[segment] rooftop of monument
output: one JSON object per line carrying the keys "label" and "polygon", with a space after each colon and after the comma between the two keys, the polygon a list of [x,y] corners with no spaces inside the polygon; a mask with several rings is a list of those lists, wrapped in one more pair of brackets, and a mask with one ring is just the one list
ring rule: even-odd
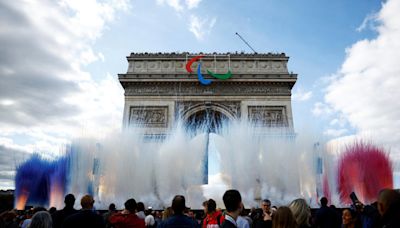
{"label": "rooftop of monument", "polygon": [[230,56],[230,58],[274,58],[287,60],[289,57],[284,53],[256,53],[234,52],[229,52],[219,53],[215,52],[211,53],[197,52],[199,53],[179,52],[156,52],[152,53],[148,52],[136,53],[132,52],[128,58],[186,58],[187,56],[191,56],[204,55],[205,57],[210,56],[210,57],[215,56]]}

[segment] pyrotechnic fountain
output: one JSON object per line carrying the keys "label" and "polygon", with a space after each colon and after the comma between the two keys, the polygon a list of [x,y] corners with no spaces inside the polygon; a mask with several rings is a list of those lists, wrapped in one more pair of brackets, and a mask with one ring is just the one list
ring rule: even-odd
{"label": "pyrotechnic fountain", "polygon": [[[244,122],[226,122],[213,133],[208,133],[206,126],[189,130],[180,124],[164,139],[145,140],[140,129],[132,129],[117,136],[106,138],[99,143],[94,139],[75,139],[63,157],[55,161],[49,162],[34,156],[27,162],[19,167],[16,179],[16,206],[21,208],[25,203],[58,206],[62,206],[64,194],[72,192],[78,197],[89,192],[95,196],[98,208],[105,208],[111,201],[121,206],[127,198],[132,197],[154,208],[160,208],[169,204],[172,197],[176,194],[188,195],[188,205],[194,208],[200,208],[203,199],[210,197],[220,200],[222,193],[228,188],[237,188],[242,192],[245,204],[253,207],[260,198],[266,197],[272,199],[276,205],[284,204],[297,197],[303,197],[315,206],[318,197],[322,194],[336,196],[340,193],[342,203],[348,203],[345,195],[354,190],[368,202],[371,195],[366,196],[364,190],[371,187],[357,185],[368,171],[357,165],[344,167],[348,164],[354,164],[351,158],[344,157],[340,160],[339,173],[332,175],[339,178],[337,183],[335,179],[326,180],[328,172],[336,172],[335,159],[327,153],[316,150],[312,139],[299,135],[295,137],[284,137],[285,129],[274,128],[260,134],[255,125]],[[368,160],[374,160],[378,155],[382,164],[388,165],[380,176],[391,172],[390,163],[382,151],[374,151],[375,155],[368,154]],[[209,176],[209,184],[204,186],[204,157],[207,147],[216,151],[209,151]],[[362,153],[368,153],[365,149],[371,146],[357,146],[357,155],[346,154],[351,157],[357,156],[363,157]],[[376,181],[374,191],[382,187],[391,187],[392,183],[389,179],[381,183]],[[323,158],[324,172],[318,171],[322,168],[318,161]],[[343,178],[343,173],[348,173],[356,178]],[[319,177],[324,177],[323,186],[320,186]],[[368,174],[369,179],[375,174],[373,172]],[[324,190],[318,193],[318,187]],[[214,160],[219,157],[219,161]]]}

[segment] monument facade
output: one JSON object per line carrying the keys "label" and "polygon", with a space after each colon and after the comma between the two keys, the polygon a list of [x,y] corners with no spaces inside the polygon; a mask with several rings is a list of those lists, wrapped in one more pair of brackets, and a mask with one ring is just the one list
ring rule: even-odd
{"label": "monument facade", "polygon": [[[213,53],[209,54],[203,53],[132,53],[127,58],[129,64],[127,72],[119,75],[119,80],[125,91],[125,103],[123,121],[123,127],[133,126],[145,128],[145,134],[152,136],[163,136],[172,128],[178,119],[185,121],[195,121],[210,112],[223,118],[230,120],[240,119],[254,122],[259,128],[284,127],[293,133],[293,123],[291,103],[291,90],[297,79],[297,75],[288,72],[287,64],[289,59],[284,53],[278,54]],[[213,78],[207,70],[211,70],[215,73],[222,74],[231,71],[233,76],[225,80]],[[189,73],[186,68],[189,61],[194,57],[202,54],[202,58],[190,65],[193,72]],[[201,84],[198,79],[198,72],[206,79],[211,79],[212,83],[208,85]],[[197,65],[201,64],[201,68]]]}

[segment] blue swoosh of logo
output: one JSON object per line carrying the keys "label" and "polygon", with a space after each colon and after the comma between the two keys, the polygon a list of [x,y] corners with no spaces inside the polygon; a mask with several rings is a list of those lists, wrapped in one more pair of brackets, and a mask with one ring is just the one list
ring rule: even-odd
{"label": "blue swoosh of logo", "polygon": [[199,62],[198,69],[197,68],[198,79],[200,83],[204,85],[208,85],[212,83],[212,80],[205,79],[203,75],[201,73],[201,62]]}

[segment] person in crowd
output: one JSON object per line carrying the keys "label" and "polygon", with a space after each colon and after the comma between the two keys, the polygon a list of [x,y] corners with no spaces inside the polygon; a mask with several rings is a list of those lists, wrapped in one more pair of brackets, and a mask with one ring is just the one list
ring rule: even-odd
{"label": "person in crowd", "polygon": [[42,211],[46,211],[47,210],[43,207],[36,207],[32,209],[27,213],[27,215],[26,219],[22,222],[21,227],[22,228],[29,228],[32,220],[33,215],[38,212]]}
{"label": "person in crowd", "polygon": [[283,207],[279,207],[272,217],[272,228],[296,228],[298,227],[294,216],[290,208],[285,206],[281,206]]}
{"label": "person in crowd", "polygon": [[31,222],[33,214],[36,213],[32,210],[30,210],[26,212],[26,214],[25,218],[22,223],[21,226],[21,228],[28,228]]}
{"label": "person in crowd", "polygon": [[0,214],[0,227],[13,228],[18,228],[19,226],[19,224],[17,220],[17,213],[14,211],[6,211]]}
{"label": "person in crowd", "polygon": [[399,228],[400,226],[400,194],[398,191],[391,189],[384,189],[379,192],[377,205],[378,207],[379,214],[381,215],[381,221],[382,227],[389,228]]}
{"label": "person in crowd", "polygon": [[113,215],[109,218],[109,221],[113,227],[118,228],[144,228],[145,224],[144,220],[139,218],[136,214],[137,202],[133,199],[129,199],[124,203],[125,208],[121,213],[117,213]]}
{"label": "person in crowd", "polygon": [[170,217],[162,222],[159,226],[160,228],[177,227],[187,228],[192,227],[197,227],[197,225],[195,221],[188,217],[183,214],[185,209],[186,209],[185,200],[184,196],[180,195],[176,195],[172,200],[172,204],[173,216]]}
{"label": "person in crowd", "polygon": [[200,223],[200,227],[202,228],[203,226],[204,220],[206,217],[208,212],[207,211],[208,209],[207,208],[208,200],[207,200],[202,203],[203,211],[202,217]]}
{"label": "person in crowd", "polygon": [[51,207],[48,212],[51,214],[49,215],[53,215],[57,210],[56,207]]}
{"label": "person in crowd", "polygon": [[328,201],[326,197],[322,197],[320,200],[321,206],[319,210],[317,211],[315,219],[315,226],[318,228],[335,228],[337,227],[336,216],[334,211],[328,207]]}
{"label": "person in crowd", "polygon": [[361,224],[357,216],[357,212],[348,208],[345,208],[342,212],[342,228],[361,228]]}
{"label": "person in crowd", "polygon": [[94,203],[95,202],[92,196],[90,195],[86,195],[81,198],[81,204],[82,208],[78,213],[71,215],[65,219],[62,225],[63,228],[85,228],[89,227],[94,228],[101,228],[105,227],[105,224],[102,216],[98,215],[93,209]]}
{"label": "person in crowd", "polygon": [[207,208],[208,200],[207,200],[202,203],[204,215],[206,216],[207,214]]}
{"label": "person in crowd", "polygon": [[271,201],[268,199],[264,199],[263,201],[262,199],[261,206],[261,207],[263,211],[263,216],[267,216],[270,217],[272,212],[271,209]]}
{"label": "person in crowd", "polygon": [[[351,212],[355,211],[357,214],[357,223],[361,223],[363,228],[375,228],[380,226],[379,223],[380,217],[376,204],[369,205],[365,205],[357,199],[353,203]],[[341,220],[342,223],[343,216],[342,214],[340,221]]]}
{"label": "person in crowd", "polygon": [[145,207],[143,202],[138,202],[137,205],[137,211],[136,215],[141,219],[145,220],[146,215],[145,214]]}
{"label": "person in crowd", "polygon": [[67,217],[71,215],[76,214],[78,211],[74,209],[75,200],[75,196],[72,194],[67,194],[64,199],[64,202],[65,206],[62,210],[56,211],[56,212],[52,214],[53,227],[56,228],[61,228],[62,224]]}
{"label": "person in crowd", "polygon": [[29,228],[52,228],[53,226],[51,214],[46,211],[40,211],[38,212],[37,212],[33,215]]}
{"label": "person in crowd", "polygon": [[338,210],[335,205],[331,204],[329,207],[333,213],[334,215],[335,220],[334,227],[340,227],[342,223],[342,215],[341,211]]}
{"label": "person in crowd", "polygon": [[209,199],[206,203],[205,205],[205,209],[204,211],[206,212],[205,217],[202,224],[202,228],[219,228],[225,219],[221,211],[217,211],[216,208],[216,203],[213,199]]}
{"label": "person in crowd", "polygon": [[299,228],[308,228],[312,227],[310,225],[311,211],[309,206],[305,200],[300,198],[292,201],[289,205],[289,207],[292,212],[297,224]]}
{"label": "person in crowd", "polygon": [[109,218],[116,213],[117,213],[115,204],[113,203],[111,203],[108,208],[108,212],[107,212],[103,214],[103,218],[105,222],[107,228],[111,228],[112,227],[109,221]]}
{"label": "person in crowd", "polygon": [[190,218],[194,220],[196,220],[195,215],[195,213],[191,210],[189,209],[186,215]]}
{"label": "person in crowd", "polygon": [[239,216],[238,215],[237,222],[238,228],[250,228],[252,224],[252,222],[250,218],[247,214],[245,209],[243,205],[242,211]]}
{"label": "person in crowd", "polygon": [[221,227],[224,228],[231,228],[238,227],[237,224],[237,219],[241,212],[243,207],[242,200],[241,196],[239,191],[232,189],[226,191],[223,196],[223,201],[225,205],[226,209],[225,219]]}
{"label": "person in crowd", "polygon": [[150,228],[157,227],[156,223],[155,222],[155,217],[154,219],[152,208],[148,208],[148,210],[146,212],[145,222],[145,226]]}
{"label": "person in crowd", "polygon": [[252,216],[253,222],[253,227],[256,228],[263,228],[267,227],[268,228],[272,227],[272,217],[273,211],[271,206],[271,202],[269,199],[265,199],[261,201],[261,209],[256,209],[256,211],[254,215]]}
{"label": "person in crowd", "polygon": [[162,212],[158,211],[155,212],[155,217],[154,215],[156,225],[160,224],[162,220]]}
{"label": "person in crowd", "polygon": [[162,213],[162,219],[163,221],[166,220],[173,215],[173,211],[171,207],[167,207]]}

